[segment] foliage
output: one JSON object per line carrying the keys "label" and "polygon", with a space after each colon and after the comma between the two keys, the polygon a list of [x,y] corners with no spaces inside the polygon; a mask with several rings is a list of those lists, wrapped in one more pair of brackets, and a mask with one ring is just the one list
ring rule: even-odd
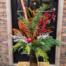
{"label": "foliage", "polygon": [[[32,20],[32,22],[29,22],[31,21],[24,19],[26,18],[20,17],[18,21],[19,30],[22,35],[21,37],[16,43],[13,47],[14,52],[19,51],[21,51],[22,54],[26,54],[31,55],[31,51],[34,51],[35,53],[36,59],[37,57],[37,60],[40,55],[42,57],[44,61],[48,61],[47,51],[49,51],[53,45],[55,45],[59,46],[59,44],[60,44],[58,40],[55,39],[48,35],[49,36],[45,36],[46,32],[45,26],[46,28],[46,22],[47,24],[49,20],[50,21],[49,17],[50,19],[50,15],[47,13],[44,14],[44,16],[40,22],[40,18],[43,14],[43,10],[44,12],[47,8],[48,9],[49,6],[47,4],[43,4],[40,8],[36,10],[36,13]],[[41,28],[43,32],[42,33],[38,35],[35,37],[36,33],[39,32],[40,33],[41,31],[40,32]],[[40,24],[42,26],[39,26],[39,22]],[[37,37],[42,36],[39,38]],[[50,33],[48,32],[47,32],[48,34]]]}
{"label": "foliage", "polygon": [[48,5],[44,4],[38,9],[37,8],[36,14],[32,21],[31,27],[30,27],[32,32],[33,31],[35,30],[38,23],[41,15],[42,15],[43,11],[46,11],[44,10],[48,9]]}
{"label": "foliage", "polygon": [[43,57],[44,62],[45,61],[48,61],[48,57],[46,52],[50,50],[53,45],[55,45],[59,46],[59,42],[51,37],[47,37],[43,39],[44,38],[42,38],[35,40],[31,43],[25,43],[21,40],[17,40],[19,41],[13,46],[13,48],[15,51],[14,52],[17,50],[21,50],[22,52],[22,54],[30,54],[28,55],[32,54],[30,53],[32,49],[35,53],[36,58],[40,57],[39,56]]}
{"label": "foliage", "polygon": [[35,52],[36,57],[38,58],[40,56],[44,59],[42,60],[46,62],[47,60],[48,62],[48,57],[46,52],[39,48],[37,48]]}
{"label": "foliage", "polygon": [[[45,11],[46,9],[48,9],[48,5],[47,4],[43,4],[39,9],[36,10],[36,13],[35,16],[33,17],[31,22],[28,20],[25,19],[24,17],[21,16],[18,19],[22,23],[24,23],[22,24],[21,28],[23,25],[24,24],[25,27],[27,27],[31,33],[29,33],[30,34],[30,37],[32,36],[33,37],[33,35],[36,30],[36,28],[38,25],[41,16],[44,10]],[[24,30],[27,31],[27,29]],[[22,31],[24,31],[23,29]],[[21,20],[21,21],[20,20]],[[24,28],[23,28],[24,29]]]}

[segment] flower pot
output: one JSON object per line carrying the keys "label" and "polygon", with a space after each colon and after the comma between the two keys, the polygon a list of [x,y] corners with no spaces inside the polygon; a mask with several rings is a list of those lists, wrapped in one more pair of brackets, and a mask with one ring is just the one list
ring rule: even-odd
{"label": "flower pot", "polygon": [[38,64],[36,63],[38,63],[36,58],[35,53],[34,51],[31,51],[30,60],[30,66],[38,66]]}
{"label": "flower pot", "polygon": [[38,62],[38,66],[50,66],[49,62]]}
{"label": "flower pot", "polygon": [[30,62],[18,62],[17,66],[30,66]]}

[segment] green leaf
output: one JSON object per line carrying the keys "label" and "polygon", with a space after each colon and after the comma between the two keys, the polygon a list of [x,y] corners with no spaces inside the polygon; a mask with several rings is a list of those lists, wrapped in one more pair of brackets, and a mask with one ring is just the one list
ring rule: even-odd
{"label": "green leaf", "polygon": [[22,44],[18,43],[14,45],[13,48],[13,52],[17,52],[16,51],[21,45]]}
{"label": "green leaf", "polygon": [[30,54],[31,48],[31,44],[27,44],[23,50],[23,52],[21,53],[26,54]]}
{"label": "green leaf", "polygon": [[17,52],[16,51],[24,48],[22,47],[25,47],[26,43],[21,40],[19,40],[13,47],[13,52]]}
{"label": "green leaf", "polygon": [[44,62],[45,61],[48,61],[48,57],[46,52],[39,48],[37,48],[35,52],[37,59],[39,56],[43,57]]}
{"label": "green leaf", "polygon": [[46,51],[50,50],[52,46],[56,45],[59,46],[59,44],[60,44],[58,40],[55,39],[50,36],[49,37],[43,38],[38,39],[33,42],[32,45],[33,50],[35,50],[35,48],[40,48],[45,51]]}

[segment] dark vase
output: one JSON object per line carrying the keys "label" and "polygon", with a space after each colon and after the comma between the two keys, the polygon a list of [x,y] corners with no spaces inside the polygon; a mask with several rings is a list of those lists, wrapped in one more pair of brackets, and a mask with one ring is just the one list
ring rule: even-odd
{"label": "dark vase", "polygon": [[37,61],[38,63],[36,56],[35,57],[35,52],[33,51],[31,51],[30,58],[30,66],[38,66]]}

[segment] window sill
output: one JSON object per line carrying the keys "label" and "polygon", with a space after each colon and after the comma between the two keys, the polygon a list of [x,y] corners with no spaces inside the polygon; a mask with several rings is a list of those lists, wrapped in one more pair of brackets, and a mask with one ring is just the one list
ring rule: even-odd
{"label": "window sill", "polygon": [[[54,64],[50,64],[50,66],[56,66]],[[17,66],[17,64],[14,64],[14,66]]]}
{"label": "window sill", "polygon": [[49,66],[56,66],[54,65],[50,64],[52,65]]}

